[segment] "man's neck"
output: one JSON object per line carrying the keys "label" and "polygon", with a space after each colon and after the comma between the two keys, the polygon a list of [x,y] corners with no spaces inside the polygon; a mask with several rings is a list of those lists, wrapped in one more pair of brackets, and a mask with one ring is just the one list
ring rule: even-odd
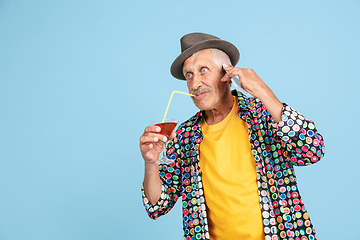
{"label": "man's neck", "polygon": [[204,111],[204,115],[206,123],[209,125],[213,125],[218,123],[225,119],[226,117],[230,112],[232,108],[234,103],[234,99],[230,91],[230,94],[226,94],[226,95],[220,105],[213,109]]}

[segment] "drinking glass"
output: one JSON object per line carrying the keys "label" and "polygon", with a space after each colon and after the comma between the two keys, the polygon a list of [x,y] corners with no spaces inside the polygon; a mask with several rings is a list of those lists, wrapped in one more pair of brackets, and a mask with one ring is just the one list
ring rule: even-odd
{"label": "drinking glass", "polygon": [[[161,118],[163,119],[159,119],[153,120],[153,123],[161,128],[160,132],[159,133],[166,136],[167,138],[168,139],[178,123],[178,120],[169,118]],[[170,159],[166,156],[166,143],[163,143],[163,150],[161,155],[160,153],[161,158],[156,162],[159,164],[168,164],[172,162],[174,162],[174,160]]]}

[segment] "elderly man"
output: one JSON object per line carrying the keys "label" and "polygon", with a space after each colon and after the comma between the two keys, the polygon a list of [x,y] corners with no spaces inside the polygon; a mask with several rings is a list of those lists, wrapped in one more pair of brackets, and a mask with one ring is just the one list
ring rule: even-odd
{"label": "elderly man", "polygon": [[[250,239],[254,240],[287,239],[316,239],[315,232],[304,205],[297,186],[294,166],[303,166],[312,164],[320,160],[324,154],[324,144],[322,136],[318,133],[313,122],[308,120],[289,106],[279,101],[271,90],[253,70],[234,67],[241,56],[235,46],[214,36],[201,33],[190,33],[181,38],[182,52],[171,65],[171,72],[174,77],[186,81],[189,92],[195,95],[192,99],[196,107],[200,109],[198,113],[180,125],[176,132],[171,134],[166,154],[176,161],[168,164],[156,164],[163,145],[168,139],[159,133],[161,128],[154,125],[146,128],[140,139],[140,148],[145,164],[145,173],[142,191],[145,208],[150,217],[155,219],[171,210],[180,196],[182,200],[184,239]],[[243,88],[254,97],[248,97],[240,92],[230,90],[231,80],[234,75],[238,77]]]}

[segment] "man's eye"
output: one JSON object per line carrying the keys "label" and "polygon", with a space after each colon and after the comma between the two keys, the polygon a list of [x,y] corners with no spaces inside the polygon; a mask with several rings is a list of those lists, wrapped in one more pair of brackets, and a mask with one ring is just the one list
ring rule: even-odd
{"label": "man's eye", "polygon": [[206,68],[202,68],[201,71],[203,73],[207,72],[207,69]]}
{"label": "man's eye", "polygon": [[186,78],[191,78],[192,74],[191,73],[187,73],[186,76]]}

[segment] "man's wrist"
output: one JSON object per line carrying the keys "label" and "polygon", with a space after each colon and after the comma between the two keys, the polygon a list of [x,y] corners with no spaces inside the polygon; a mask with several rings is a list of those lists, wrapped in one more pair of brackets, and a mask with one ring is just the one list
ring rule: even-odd
{"label": "man's wrist", "polygon": [[159,166],[157,162],[154,162],[145,160],[144,162],[145,168],[145,170],[150,169],[148,170],[156,169],[158,170],[159,169],[158,166]]}

